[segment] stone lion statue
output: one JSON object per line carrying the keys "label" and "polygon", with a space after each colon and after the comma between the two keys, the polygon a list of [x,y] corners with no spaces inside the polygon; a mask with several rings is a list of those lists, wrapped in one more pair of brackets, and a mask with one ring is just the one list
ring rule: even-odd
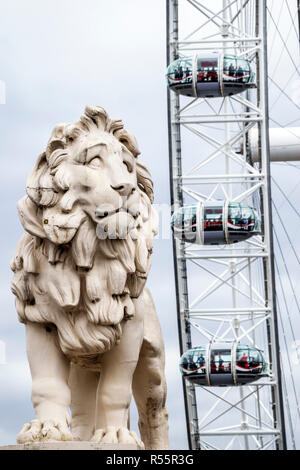
{"label": "stone lion statue", "polygon": [[[19,443],[46,441],[80,440],[114,444],[132,444],[149,449],[168,449],[168,428],[166,407],[166,385],[164,373],[164,347],[160,328],[151,296],[145,285],[150,266],[153,238],[157,232],[157,217],[152,207],[153,197],[153,185],[149,171],[138,159],[139,151],[135,137],[124,129],[122,120],[110,119],[104,108],[87,106],[78,123],[57,125],[53,131],[45,152],[40,155],[27,182],[27,195],[18,202],[19,216],[25,231],[19,243],[11,266],[14,273],[12,284],[19,320],[26,325],[27,352],[32,378],[32,400],[36,416],[30,423],[25,424],[17,439]],[[138,406],[141,441],[129,426],[129,409],[132,393]]]}

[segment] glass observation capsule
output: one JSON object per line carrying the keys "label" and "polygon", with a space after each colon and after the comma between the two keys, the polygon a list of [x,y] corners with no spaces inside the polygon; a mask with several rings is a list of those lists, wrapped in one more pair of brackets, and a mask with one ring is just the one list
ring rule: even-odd
{"label": "glass observation capsule", "polygon": [[257,211],[253,208],[243,203],[239,203],[226,201],[218,201],[214,202],[201,202],[197,204],[180,208],[173,213],[171,220],[171,226],[175,237],[187,242],[202,245],[209,245],[230,244],[243,241],[254,235],[257,235],[261,230],[261,221]]}
{"label": "glass observation capsule", "polygon": [[213,52],[208,52],[195,55],[194,57],[185,57],[177,59],[168,66],[166,77],[169,88],[179,94],[194,97],[204,97],[208,98],[215,97],[224,97],[240,93],[249,88],[255,87],[255,75],[248,60],[236,56]]}
{"label": "glass observation capsule", "polygon": [[196,347],[187,351],[181,356],[180,363],[180,373],[187,379],[195,384],[205,386],[221,386],[244,385],[255,381],[268,375],[267,371],[268,367],[261,350],[251,346],[245,345],[235,342],[227,343],[211,343],[205,347],[203,346]]}

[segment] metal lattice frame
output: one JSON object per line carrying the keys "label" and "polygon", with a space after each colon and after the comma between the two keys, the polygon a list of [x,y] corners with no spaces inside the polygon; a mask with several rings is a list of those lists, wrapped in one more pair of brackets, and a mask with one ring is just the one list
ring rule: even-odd
{"label": "metal lattice frame", "polygon": [[[181,56],[190,55],[198,51],[223,50],[252,61],[257,73],[257,90],[219,99],[182,98],[170,91],[168,95],[171,202],[174,208],[180,207],[189,201],[208,201],[218,197],[232,201],[246,201],[260,209],[263,221],[263,234],[232,246],[197,246],[175,240],[173,244],[177,295],[178,323],[181,353],[202,342],[236,340],[263,348],[269,363],[269,376],[250,386],[220,388],[196,387],[187,381],[183,381],[189,443],[191,449],[285,449],[286,445],[281,385],[274,279],[268,128],[267,54],[266,43],[266,0],[227,0],[212,2],[197,0],[167,0],[167,59],[169,63]],[[247,150],[248,133],[252,127],[257,127],[261,154],[261,165],[252,166]],[[185,30],[185,38],[181,39],[181,19],[188,8],[193,9],[200,22],[189,31]]]}

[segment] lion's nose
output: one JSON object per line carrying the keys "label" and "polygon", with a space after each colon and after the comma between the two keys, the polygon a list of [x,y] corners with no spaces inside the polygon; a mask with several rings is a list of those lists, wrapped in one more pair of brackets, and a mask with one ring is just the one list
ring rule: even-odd
{"label": "lion's nose", "polygon": [[122,196],[128,196],[133,193],[135,189],[134,185],[133,185],[129,183],[125,183],[115,186],[111,185],[112,188],[116,191]]}

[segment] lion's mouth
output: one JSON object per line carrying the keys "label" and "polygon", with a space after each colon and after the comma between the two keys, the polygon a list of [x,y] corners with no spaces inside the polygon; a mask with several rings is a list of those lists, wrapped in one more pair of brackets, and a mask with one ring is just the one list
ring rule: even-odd
{"label": "lion's mouth", "polygon": [[102,211],[100,210],[96,210],[96,218],[98,221],[102,221],[106,218],[121,212],[126,213],[130,215],[135,219],[137,219],[139,215],[139,212],[134,213],[128,209],[121,207],[122,208],[115,209],[111,211],[106,210]]}
{"label": "lion's mouth", "polygon": [[96,232],[99,239],[104,239],[108,238],[115,239],[124,239],[128,238],[130,232],[135,229],[138,222],[137,221],[139,214],[136,210],[134,213],[128,209],[123,208],[119,208],[114,210],[104,209],[96,209],[96,219],[97,227]]}

